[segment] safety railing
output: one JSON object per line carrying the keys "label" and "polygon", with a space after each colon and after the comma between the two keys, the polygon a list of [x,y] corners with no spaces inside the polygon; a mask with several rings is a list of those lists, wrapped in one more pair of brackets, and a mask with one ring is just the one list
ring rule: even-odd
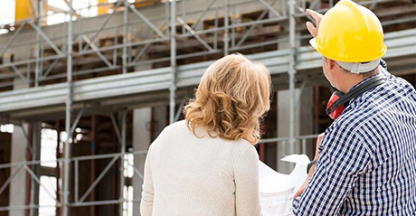
{"label": "safety railing", "polygon": [[[71,33],[67,31],[67,22],[58,25],[44,26],[42,20],[47,20],[48,16],[23,20],[5,26],[13,26],[14,30],[7,35],[0,36],[5,42],[0,49],[0,53],[3,58],[0,68],[0,90],[12,90],[15,84],[14,79],[19,78],[24,85],[33,87],[66,81],[65,64],[67,46],[66,41],[70,33],[73,37],[74,49],[72,55],[77,69],[72,72],[72,76],[79,80],[99,76],[124,73],[139,70],[142,65],[147,68],[164,67],[170,66],[171,57],[169,56],[172,24],[171,15],[171,8],[169,2],[141,1],[142,4],[149,2],[153,3],[151,7],[138,7],[126,0],[120,0],[112,4],[101,4],[96,7],[112,7],[112,13],[95,17],[84,17],[82,11],[91,8],[79,8],[74,11],[74,27]],[[280,49],[279,44],[286,48],[291,36],[285,30],[289,14],[290,1],[276,0],[213,0],[197,4],[192,1],[183,0],[177,2],[175,18],[176,62],[182,64],[216,58],[223,55],[234,52],[261,52]],[[332,6],[337,1],[330,1],[324,4],[319,0],[301,0],[294,7],[294,17],[307,17],[304,12],[307,7],[323,12]],[[378,4],[391,1],[383,0],[357,1],[362,4],[375,9]],[[23,50],[29,50],[34,48],[34,54],[26,58],[20,55]],[[295,39],[306,39],[310,38],[309,34],[296,34]],[[152,14],[152,10],[158,10],[158,15]],[[61,12],[67,17],[68,12]],[[28,32],[28,27],[34,32]]]}
{"label": "safety railing", "polygon": [[[139,203],[141,198],[141,193],[136,190],[130,198],[126,195],[125,186],[141,186],[144,176],[143,172],[144,160],[147,154],[147,150],[129,152],[71,157],[69,164],[72,170],[70,177],[72,188],[69,192],[71,198],[69,203],[62,203],[62,196],[65,192],[61,186],[63,179],[63,172],[65,164],[63,158],[47,161],[29,161],[6,164],[0,164],[0,172],[4,172],[5,169],[10,170],[10,175],[6,180],[0,183],[0,196],[11,185],[19,174],[25,173],[32,183],[27,189],[32,190],[37,185],[45,191],[48,197],[55,201],[55,205],[44,205],[34,204],[35,197],[31,198],[29,204],[25,205],[18,205],[0,206],[0,212],[5,211],[12,211],[22,209],[28,209],[32,211],[36,211],[42,208],[60,208],[64,206],[77,207],[111,205],[119,205],[125,203]],[[112,181],[117,183],[116,198],[107,197],[107,199],[99,198],[94,198],[90,195],[100,190],[98,186],[109,173],[113,173],[116,177],[124,180]],[[55,173],[57,188],[54,192],[40,180],[40,176],[35,170],[41,168],[41,164],[56,164]],[[265,139],[259,142],[259,146],[264,145],[276,144],[283,147],[282,156],[289,154],[288,148],[290,145],[289,138],[275,138],[271,139]],[[313,143],[317,135],[308,135],[296,137],[295,145],[300,145],[301,147],[297,153],[300,154],[306,154],[306,146]],[[94,173],[94,177],[84,172],[91,171],[89,166],[94,162],[95,164],[101,163],[101,171]],[[130,184],[126,183],[125,179],[131,179]],[[140,182],[140,184],[131,184],[132,181]],[[110,190],[111,186],[107,184],[106,188]],[[124,208],[123,212],[132,211]],[[140,162],[136,162],[137,160],[140,156]],[[22,184],[18,187],[24,187]],[[283,172],[286,170],[279,170]]]}

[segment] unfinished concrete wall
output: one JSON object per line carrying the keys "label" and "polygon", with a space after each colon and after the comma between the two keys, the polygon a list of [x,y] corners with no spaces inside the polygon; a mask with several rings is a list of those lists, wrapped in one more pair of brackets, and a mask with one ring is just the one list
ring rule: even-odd
{"label": "unfinished concrete wall", "polygon": [[166,126],[169,124],[168,119],[168,111],[167,106],[157,106],[152,108],[152,116],[154,124],[153,131],[153,135],[152,140],[156,139]]}
{"label": "unfinished concrete wall", "polygon": [[[29,128],[28,124],[24,124],[20,127],[15,125],[14,130],[12,135],[11,152],[11,163],[17,162],[21,162],[26,161],[26,157],[28,141],[28,134]],[[9,206],[22,206],[26,204],[26,173],[23,169],[18,172],[18,167],[10,168],[11,173],[19,172],[10,184],[10,193]],[[14,88],[19,89],[28,88],[28,84],[18,77],[14,81]],[[25,210],[16,210],[10,211],[9,216],[25,216]]]}
{"label": "unfinished concrete wall", "polygon": [[[134,151],[148,150],[149,146],[151,143],[151,136],[149,126],[151,119],[151,108],[140,108],[142,109],[137,109],[133,111],[133,147]],[[140,200],[141,196],[143,180],[138,176],[134,174],[133,180],[134,194],[134,198]],[[137,169],[144,175],[144,167],[146,155],[135,155],[134,160],[134,164]],[[133,208],[133,215],[140,215],[139,204],[135,204]]]}
{"label": "unfinished concrete wall", "polygon": [[[160,133],[164,129],[168,123],[167,118],[167,111],[166,106],[159,106],[151,108],[150,107],[146,108],[137,109],[133,111],[133,147],[134,151],[148,150],[150,144]],[[135,174],[133,178],[134,199],[139,200],[141,199],[142,187],[143,181],[140,177]],[[146,155],[134,155],[134,164],[137,169],[144,175],[144,167]],[[133,215],[140,215],[139,204],[133,204]]]}
{"label": "unfinished concrete wall", "polygon": [[[16,176],[13,180],[10,185],[10,199],[9,206],[21,206],[25,205],[26,195],[26,173],[22,169]],[[26,152],[27,140],[21,127],[15,127],[12,136],[11,160],[11,162],[21,162],[26,160]],[[24,216],[24,210],[15,210],[10,212],[9,216]],[[14,173],[19,170],[16,168],[12,168],[10,173]],[[28,125],[24,124],[23,126],[27,132],[28,130]]]}
{"label": "unfinished concrete wall", "polygon": [[[295,136],[313,134],[313,92],[311,87],[305,87],[301,95],[300,89],[296,89],[295,94],[297,103],[300,94],[300,102],[296,107],[295,116]],[[278,137],[290,137],[290,91],[288,90],[278,91]],[[279,172],[289,173],[293,167],[293,165],[289,163],[280,161],[284,156],[290,154],[290,145],[288,142],[285,144],[280,142],[277,147],[277,167]],[[301,142],[297,142],[294,149],[296,154],[302,153],[302,149]],[[313,151],[309,141],[309,145],[306,153],[311,156],[311,151]]]}

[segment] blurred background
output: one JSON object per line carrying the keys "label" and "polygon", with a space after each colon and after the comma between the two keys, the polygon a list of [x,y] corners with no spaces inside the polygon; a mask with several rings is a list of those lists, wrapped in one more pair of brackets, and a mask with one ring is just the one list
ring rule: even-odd
{"label": "blurred background", "polygon": [[[1,0],[0,8],[0,216],[138,216],[144,163],[148,147],[164,127],[183,118],[182,108],[192,96],[205,69],[215,60],[227,54],[238,52],[265,64],[271,72],[274,89],[272,108],[265,118],[263,126],[263,139],[256,147],[262,161],[279,172],[289,173],[294,166],[280,161],[283,156],[291,154],[306,154],[312,159],[315,148],[315,138],[331,124],[332,120],[326,116],[324,110],[332,90],[322,74],[321,56],[307,44],[311,38],[304,23],[312,18],[305,15],[305,9],[310,8],[323,13],[339,1],[333,0],[157,0],[150,1],[133,0]],[[389,50],[384,57],[390,72],[416,85],[416,0],[357,0],[356,2],[372,10],[381,20],[385,33],[385,42]]]}

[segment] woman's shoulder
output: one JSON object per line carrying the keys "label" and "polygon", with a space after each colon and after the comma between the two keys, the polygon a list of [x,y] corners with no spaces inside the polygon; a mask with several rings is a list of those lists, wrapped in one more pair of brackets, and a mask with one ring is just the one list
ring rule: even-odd
{"label": "woman's shoulder", "polygon": [[197,128],[195,132],[199,135],[196,137],[188,127],[186,120],[182,120],[171,124],[165,127],[164,129],[158,137],[159,140],[166,140],[166,139],[170,140],[174,137],[181,137],[182,140],[192,139],[192,140],[196,139],[202,142],[206,142],[215,143],[220,146],[223,146],[223,148],[228,148],[243,152],[249,149],[254,149],[253,145],[247,141],[243,139],[235,140],[225,140],[219,137],[212,137],[208,136],[207,132],[202,128]]}
{"label": "woman's shoulder", "polygon": [[181,132],[187,130],[186,121],[187,120],[182,120],[173,123],[165,127],[162,131],[160,135],[168,134],[173,133]]}
{"label": "woman's shoulder", "polygon": [[186,125],[186,121],[184,120],[180,120],[182,121],[178,121],[166,126],[160,133],[155,141],[158,140],[172,139],[172,137],[183,136],[184,134],[188,130]]}

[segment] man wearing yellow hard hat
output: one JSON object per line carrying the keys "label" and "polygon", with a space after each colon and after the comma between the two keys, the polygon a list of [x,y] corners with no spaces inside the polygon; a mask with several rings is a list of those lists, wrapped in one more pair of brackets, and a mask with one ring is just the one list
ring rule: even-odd
{"label": "man wearing yellow hard hat", "polygon": [[416,92],[413,86],[406,81],[387,72],[386,63],[380,58],[386,53],[387,49],[383,42],[383,30],[380,22],[373,12],[349,0],[341,0],[323,16],[311,10],[306,11],[316,20],[316,28],[311,22],[307,23],[308,30],[314,38],[309,42],[323,57],[323,70],[326,78],[338,90],[331,98],[326,111],[334,120],[332,124],[318,140],[318,146],[315,161],[310,164],[309,176],[305,183],[295,195],[293,206],[294,215],[316,216],[333,215],[346,215],[385,216],[389,215],[406,216],[416,216]]}

